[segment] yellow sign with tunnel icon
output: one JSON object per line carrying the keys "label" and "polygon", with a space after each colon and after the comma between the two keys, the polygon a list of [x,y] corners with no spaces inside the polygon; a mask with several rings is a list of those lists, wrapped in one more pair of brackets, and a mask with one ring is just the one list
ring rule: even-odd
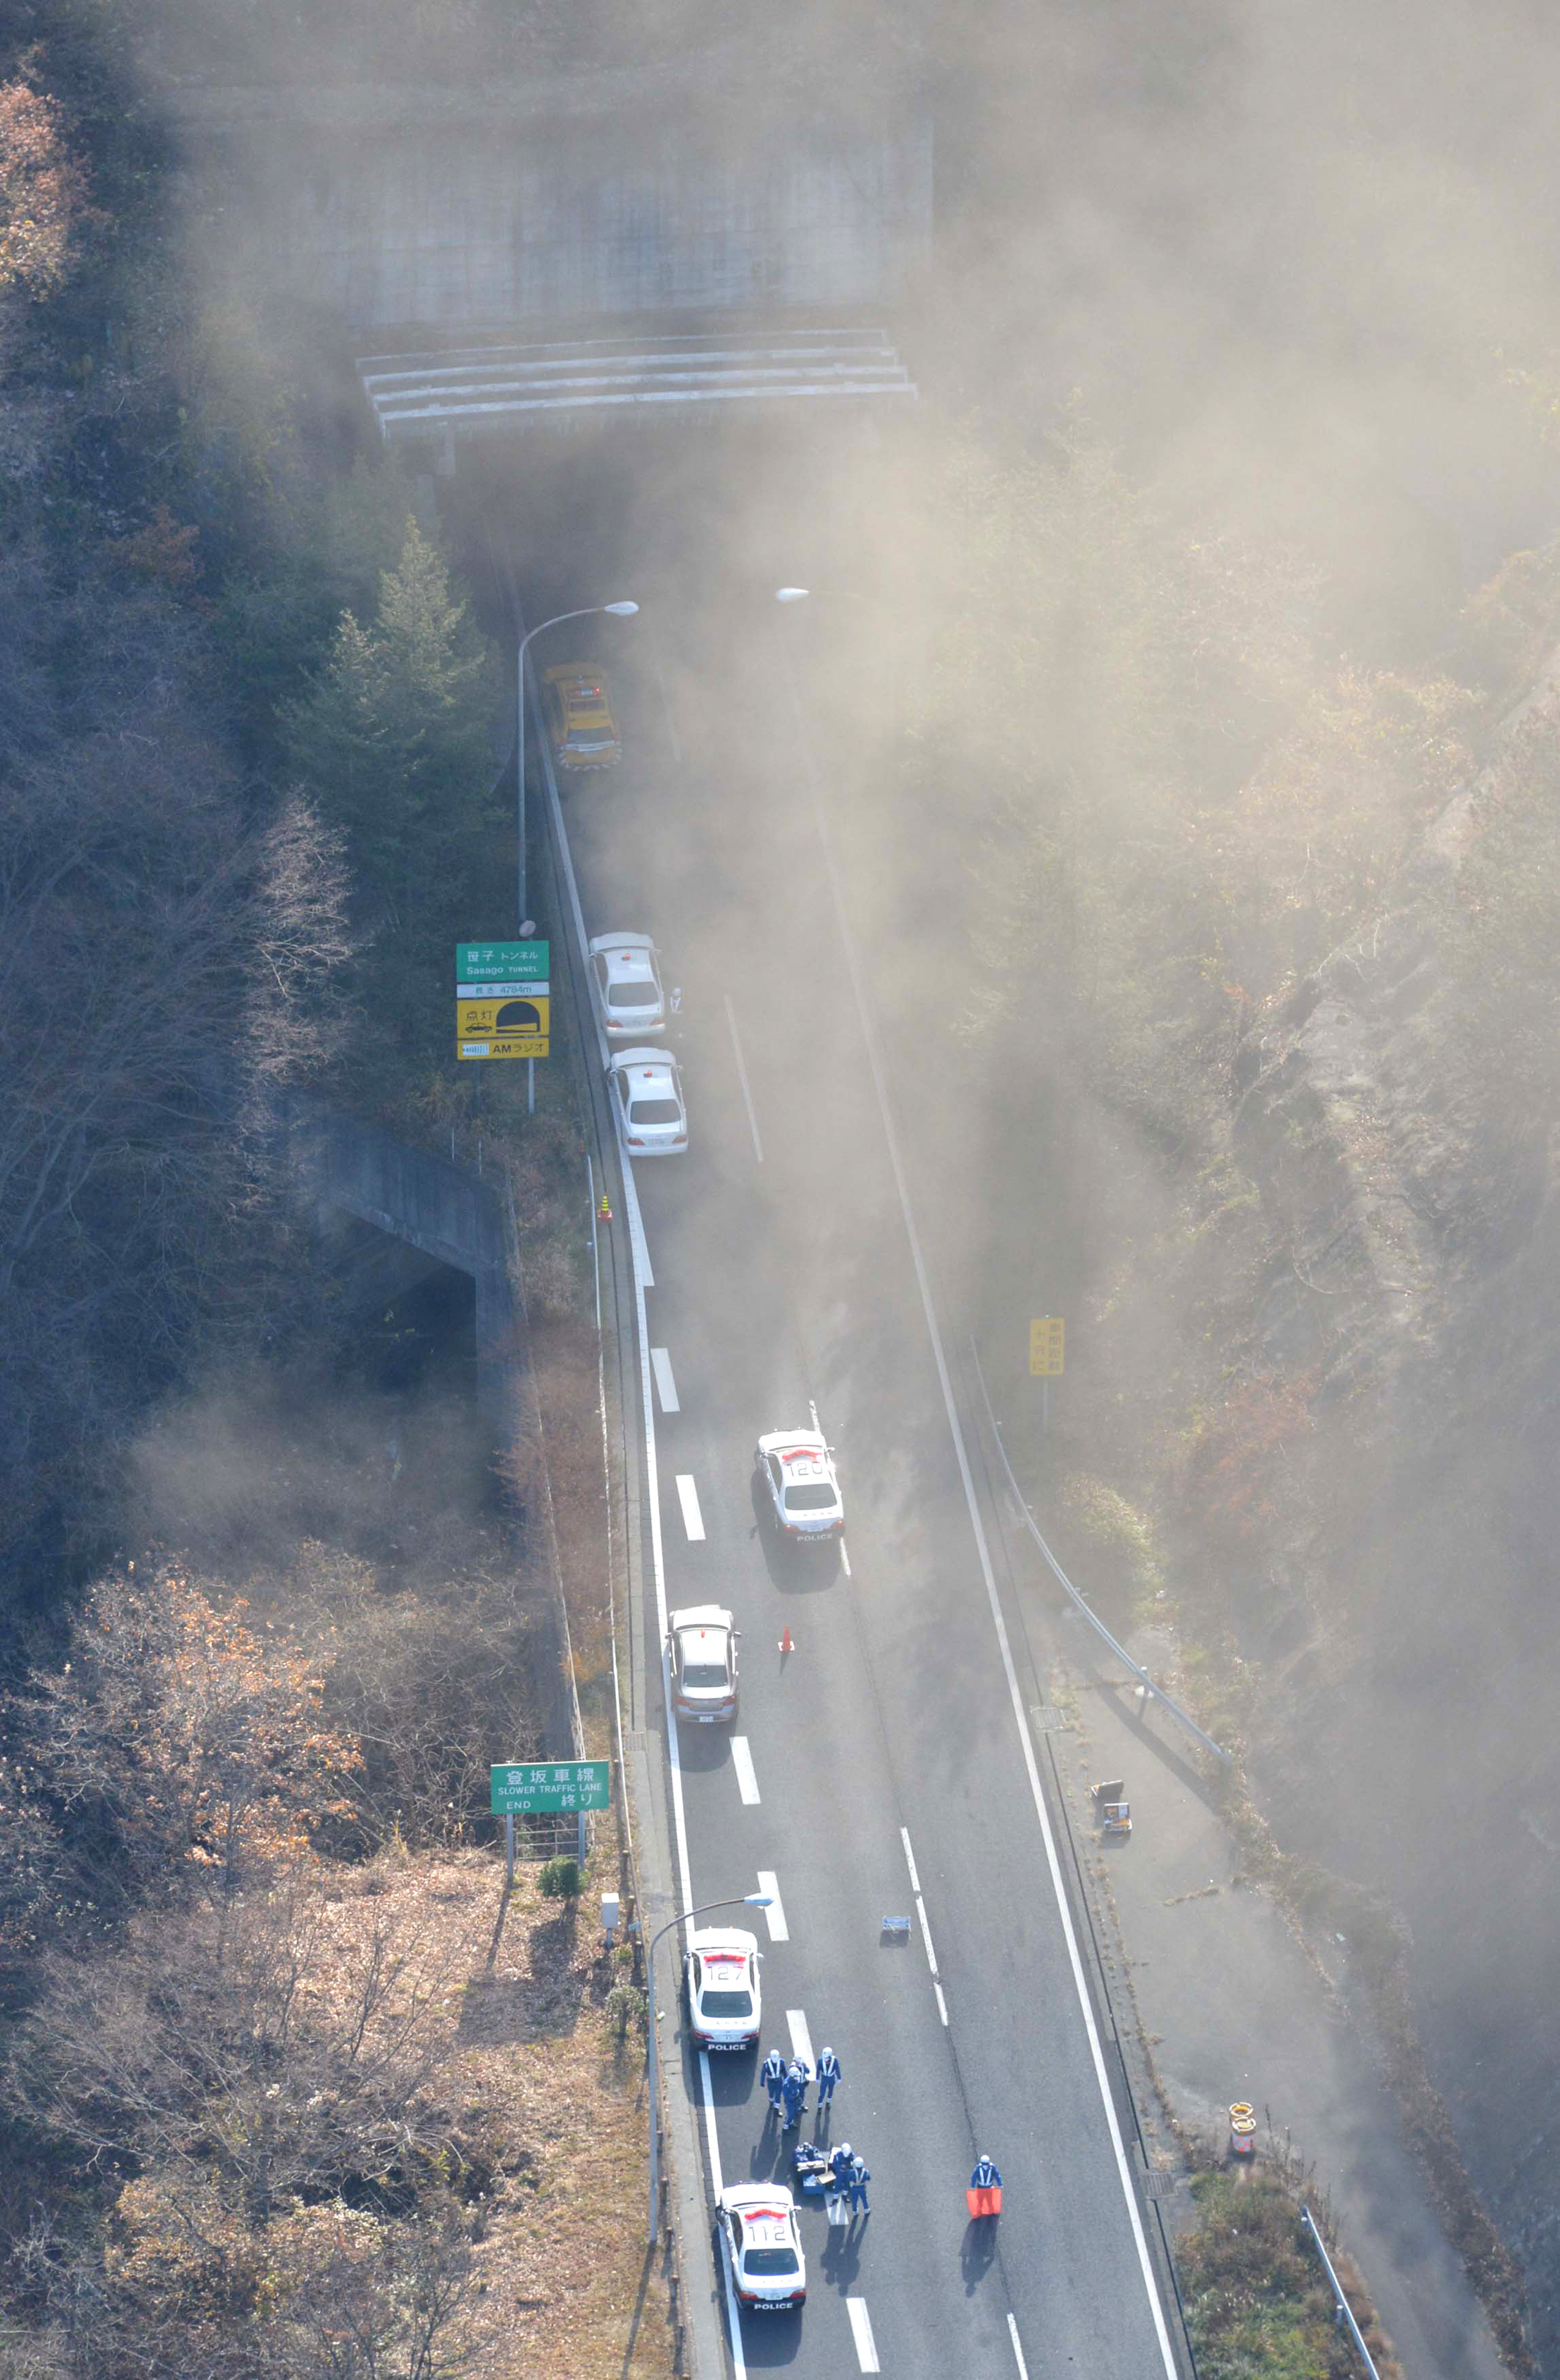
{"label": "yellow sign with tunnel icon", "polygon": [[457,1060],[500,1060],[522,1058],[546,1058],[550,1053],[550,989],[543,984],[506,987],[504,997],[461,998],[457,1002]]}

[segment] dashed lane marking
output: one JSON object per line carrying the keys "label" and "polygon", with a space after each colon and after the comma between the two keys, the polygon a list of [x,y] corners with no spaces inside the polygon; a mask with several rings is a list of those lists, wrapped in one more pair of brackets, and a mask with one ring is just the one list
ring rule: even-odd
{"label": "dashed lane marking", "polygon": [[691,1475],[676,1475],[676,1484],[687,1534],[689,1541],[703,1541],[706,1536],[694,1479]]}
{"label": "dashed lane marking", "polygon": [[947,2009],[942,1985],[933,1977],[933,1985],[935,1997],[942,2023],[946,2028],[949,2023]]}
{"label": "dashed lane marking", "polygon": [[860,2370],[865,2374],[878,2374],[881,2370],[866,2301],[859,2297],[847,2296],[846,2303]]}
{"label": "dashed lane marking", "polygon": [[901,1840],[907,1861],[908,1868],[913,1892],[919,1895],[920,1888],[910,1839],[907,1828],[901,1828]]}
{"label": "dashed lane marking", "polygon": [[1029,2380],[1027,2366],[1022,2350],[1015,2315],[1009,2311],[1007,2317],[1008,2329],[1020,2380]]}
{"label": "dashed lane marking", "polygon": [[789,1934],[776,1876],[774,1872],[759,1871],[758,1887],[761,1893],[769,1896],[771,1905],[763,1912],[771,1940],[780,1942],[789,1940]]}
{"label": "dashed lane marking", "polygon": [[842,1536],[840,1543],[841,1562],[846,1575],[849,1577],[853,1575],[847,1549]]}
{"label": "dashed lane marking", "polygon": [[755,1110],[739,1038],[734,1006],[728,992],[724,999],[738,1075],[750,1128],[757,1161],[762,1164],[763,1155]]}
{"label": "dashed lane marking", "polygon": [[793,2055],[801,2059],[810,2070],[814,2065],[810,2036],[804,2010],[788,2009],[786,2013],[791,2040]]}
{"label": "dashed lane marking", "polygon": [[730,1740],[730,1747],[742,1803],[747,1805],[758,1805],[762,1800],[748,1739],[735,1734]]}
{"label": "dashed lane marking", "polygon": [[651,1348],[651,1361],[662,1413],[665,1415],[678,1413],[680,1409],[671,1362],[667,1351],[663,1348]]}

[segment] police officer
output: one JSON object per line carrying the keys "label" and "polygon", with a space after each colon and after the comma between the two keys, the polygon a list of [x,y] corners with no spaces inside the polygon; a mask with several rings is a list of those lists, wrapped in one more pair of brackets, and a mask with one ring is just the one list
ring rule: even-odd
{"label": "police officer", "polygon": [[820,2117],[828,2106],[841,2076],[840,2063],[832,2047],[825,2046],[820,2053],[817,2069],[818,2100],[818,2110]]}
{"label": "police officer", "polygon": [[970,2176],[970,2188],[975,2191],[1000,2190],[1002,2186],[1002,2178],[998,2169],[990,2158],[982,2155],[979,2159]]}
{"label": "police officer", "polygon": [[786,2071],[786,2063],[779,2050],[773,2047],[759,2070],[767,2091],[771,2113],[779,2113],[782,2103],[783,2088]]}
{"label": "police officer", "polygon": [[849,2199],[850,2211],[853,2216],[858,2211],[864,2215],[871,2214],[865,2185],[871,2178],[863,2159],[858,2155],[853,2155],[850,2161]]}
{"label": "police officer", "polygon": [[854,2159],[851,2144],[847,2141],[835,2147],[830,2158],[830,2167],[836,2191],[842,2197],[849,2190]]}
{"label": "police officer", "polygon": [[784,2129],[787,2130],[797,2123],[804,2105],[810,2071],[806,2062],[798,2055],[794,2057],[785,2076],[782,2088],[785,2110]]}

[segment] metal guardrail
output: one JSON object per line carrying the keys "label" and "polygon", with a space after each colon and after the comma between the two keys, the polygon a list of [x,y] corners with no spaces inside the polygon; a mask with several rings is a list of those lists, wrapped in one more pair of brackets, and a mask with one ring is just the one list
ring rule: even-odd
{"label": "metal guardrail", "polygon": [[1065,1590],[1075,1609],[1085,1618],[1114,1656],[1132,1673],[1150,1700],[1160,1702],[1175,1719],[1222,1763],[1231,1766],[1234,1755],[1217,1742],[1156,1683],[1151,1675],[1124,1649],[1067,1576],[1042,1535],[1012,1471],[986,1386],[977,1347],[971,1336],[970,1349],[991,1431],[1005,1476],[1030,1534],[1052,1572]]}
{"label": "metal guardrail", "polygon": [[1301,2221],[1310,2232],[1325,2271],[1334,2295],[1336,2317],[1341,2326],[1347,2327],[1371,2380],[1380,2380],[1379,2373],[1342,2288],[1309,2205],[1301,2205]]}

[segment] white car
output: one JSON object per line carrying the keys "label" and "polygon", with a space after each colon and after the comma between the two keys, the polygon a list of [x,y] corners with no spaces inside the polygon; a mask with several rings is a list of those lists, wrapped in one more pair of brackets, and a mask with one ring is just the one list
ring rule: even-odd
{"label": "white car", "polygon": [[665,1028],[665,1001],[657,964],[658,954],[651,937],[635,931],[597,935],[589,944],[591,979],[602,1026],[610,1044],[661,1034]]}
{"label": "white car", "polygon": [[814,1428],[771,1432],[760,1438],[755,1452],[755,1471],[767,1490],[776,1524],[786,1536],[799,1545],[834,1543],[845,1531],[843,1505],[832,1451],[820,1430]]}
{"label": "white car", "polygon": [[639,1047],[615,1052],[608,1069],[611,1102],[623,1146],[631,1156],[685,1153],[688,1146],[687,1117],[676,1061],[670,1053],[655,1048]]}
{"label": "white car", "polygon": [[806,2299],[806,2271],[795,2199],[785,2185],[749,2182],[728,2186],[720,2194],[717,2220],[739,2304],[755,2312],[799,2310]]}
{"label": "white car", "polygon": [[679,1716],[701,1724],[735,1721],[738,1709],[737,1630],[730,1611],[713,1605],[678,1609],[671,1613],[667,1644],[674,1705]]}
{"label": "white car", "polygon": [[760,1956],[755,1936],[743,1929],[706,1929],[691,1933],[683,1966],[692,2042],[697,2048],[716,2051],[740,2051],[757,2046],[761,2019]]}

